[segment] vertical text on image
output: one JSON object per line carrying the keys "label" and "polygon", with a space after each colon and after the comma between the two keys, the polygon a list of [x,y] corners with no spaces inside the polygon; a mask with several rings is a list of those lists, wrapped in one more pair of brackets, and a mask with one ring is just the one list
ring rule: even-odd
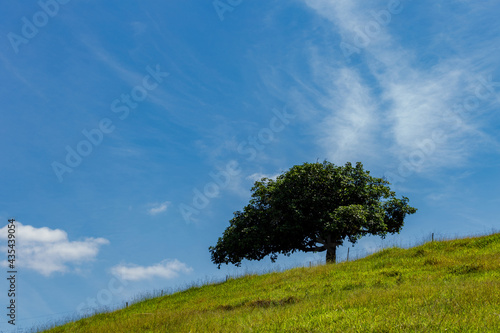
{"label": "vertical text on image", "polygon": [[8,263],[7,280],[9,283],[9,287],[7,295],[9,299],[7,310],[8,323],[15,326],[17,306],[16,301],[17,300],[16,295],[17,292],[16,287],[16,277],[17,273],[16,266],[16,230],[15,219],[9,219],[7,227],[7,259]]}

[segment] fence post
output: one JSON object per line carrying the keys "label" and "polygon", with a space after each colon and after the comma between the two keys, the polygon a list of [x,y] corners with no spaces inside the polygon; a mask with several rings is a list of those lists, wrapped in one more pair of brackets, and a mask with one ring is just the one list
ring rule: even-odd
{"label": "fence post", "polygon": [[349,249],[350,249],[348,246],[347,257],[347,261],[349,261]]}
{"label": "fence post", "polygon": [[432,233],[431,238],[431,242],[435,241],[434,240],[434,233]]}
{"label": "fence post", "polygon": [[126,307],[128,307],[128,302],[126,302]]}

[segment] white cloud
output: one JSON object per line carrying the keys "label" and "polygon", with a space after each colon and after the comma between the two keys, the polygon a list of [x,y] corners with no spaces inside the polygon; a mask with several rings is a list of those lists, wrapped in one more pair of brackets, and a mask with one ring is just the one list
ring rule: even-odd
{"label": "white cloud", "polygon": [[[319,125],[315,125],[318,141],[325,149],[328,156],[337,164],[350,160],[370,160],[374,158],[380,163],[396,165],[400,161],[406,160],[411,156],[421,157],[414,169],[418,173],[445,166],[457,166],[463,164],[477,148],[477,144],[494,141],[481,130],[481,125],[473,120],[457,122],[453,113],[454,106],[474,95],[475,79],[486,74],[475,71],[473,56],[460,58],[443,56],[435,66],[423,68],[415,63],[417,51],[401,45],[391,33],[390,26],[397,18],[398,13],[392,15],[386,25],[377,23],[373,15],[387,10],[388,3],[383,1],[370,2],[350,0],[330,1],[326,0],[302,0],[320,16],[328,19],[333,32],[339,34],[342,41],[358,48],[360,56],[366,66],[349,66],[333,60],[333,56],[321,58],[311,50],[310,64],[324,92],[315,98],[323,115]],[[419,152],[424,142],[433,149],[422,158]],[[340,43],[335,45],[337,56],[342,54]],[[397,9],[405,14],[407,2]],[[433,140],[437,133],[442,133],[441,140]],[[444,36],[436,35],[436,43]]]}
{"label": "white cloud", "polygon": [[245,178],[256,182],[254,181],[259,181],[263,178],[267,178],[275,180],[280,174],[281,173],[270,175],[272,174],[254,173],[250,175]]}
{"label": "white cloud", "polygon": [[118,277],[122,280],[135,281],[157,278],[171,279],[177,277],[181,273],[189,274],[193,270],[185,264],[176,259],[174,260],[164,260],[157,264],[150,266],[141,266],[130,264],[122,265],[118,265],[111,268],[112,274]]}
{"label": "white cloud", "polygon": [[355,71],[347,68],[342,68],[338,73],[327,98],[322,102],[323,106],[332,112],[324,120],[322,125],[320,125],[320,133],[323,138],[319,140],[321,144],[329,153],[329,158],[337,164],[343,164],[348,161],[355,162],[360,160],[359,156],[368,156],[376,153],[376,149],[373,147],[374,137],[377,133],[379,122],[376,116],[377,104],[372,97],[371,91]]}
{"label": "white cloud", "polygon": [[148,210],[148,213],[151,215],[156,215],[165,212],[171,203],[168,201],[164,201],[166,202],[151,204],[149,205],[154,206]]}
{"label": "white cloud", "polygon": [[[69,271],[71,265],[78,265],[85,262],[94,260],[98,253],[100,246],[109,244],[109,241],[103,238],[86,238],[80,241],[69,241],[67,233],[59,229],[51,229],[47,227],[38,228],[28,225],[24,225],[20,222],[16,222],[16,266],[33,270],[45,276],[49,276],[55,272],[64,273]],[[0,231],[3,241],[6,241],[7,229],[5,225]],[[7,267],[7,261],[3,261],[2,266]],[[6,251],[5,245],[2,251]]]}

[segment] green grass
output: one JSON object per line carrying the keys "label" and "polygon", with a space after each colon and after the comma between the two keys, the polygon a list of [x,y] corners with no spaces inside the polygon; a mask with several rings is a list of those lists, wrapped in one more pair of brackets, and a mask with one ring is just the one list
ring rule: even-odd
{"label": "green grass", "polygon": [[147,300],[114,312],[100,314],[48,330],[47,332],[400,332],[500,332],[500,233],[474,238],[432,242],[408,249],[388,248],[365,258],[354,261],[306,268],[296,268],[284,272],[247,276],[220,283],[196,287],[170,295]]}

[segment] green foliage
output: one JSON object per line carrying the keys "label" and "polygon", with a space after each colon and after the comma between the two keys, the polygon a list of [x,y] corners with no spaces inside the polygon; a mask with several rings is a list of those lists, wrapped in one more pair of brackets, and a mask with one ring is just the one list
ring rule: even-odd
{"label": "green foliage", "polygon": [[[391,248],[359,260],[331,265],[323,265],[310,268],[297,268],[283,272],[260,275],[249,275],[221,283],[206,285],[170,295],[146,300],[118,311],[97,315],[54,328],[47,332],[281,332],[500,332],[500,304],[497,299],[500,294],[500,234],[476,238],[435,242],[409,249]],[[432,259],[436,265],[424,265],[424,261]]]}
{"label": "green foliage", "polygon": [[416,209],[408,205],[408,197],[396,198],[395,192],[391,191],[386,180],[370,176],[369,171],[365,171],[360,161],[353,167],[350,162],[343,166],[337,166],[325,160],[323,163],[307,163],[293,167],[275,180],[264,178],[254,183],[251,202],[241,211],[235,212],[229,226],[218,241],[215,247],[210,247],[212,261],[218,265],[231,263],[239,266],[243,259],[260,260],[269,254],[273,262],[279,254],[289,255],[296,251],[331,251],[334,259],[335,247],[342,245],[346,239],[354,244],[360,238],[369,234],[383,237],[388,233],[396,233],[401,230],[406,215],[415,213]]}

